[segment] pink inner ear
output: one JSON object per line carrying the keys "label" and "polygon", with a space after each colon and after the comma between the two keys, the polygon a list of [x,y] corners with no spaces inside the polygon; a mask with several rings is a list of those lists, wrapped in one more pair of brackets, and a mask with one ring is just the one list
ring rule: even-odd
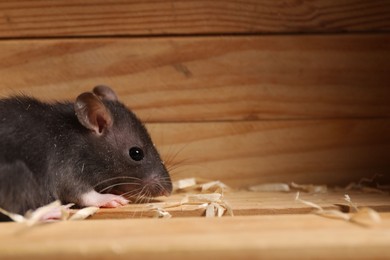
{"label": "pink inner ear", "polygon": [[96,118],[96,120],[98,128],[98,132],[100,135],[103,131],[108,125],[108,123],[104,117],[98,114]]}
{"label": "pink inner ear", "polygon": [[101,135],[105,129],[109,128],[112,124],[112,119],[110,113],[100,100],[99,102],[94,102],[89,104],[89,109],[90,109],[88,117],[91,125],[93,126],[90,129],[96,132],[96,134]]}
{"label": "pink inner ear", "polygon": [[98,135],[102,134],[105,128],[111,127],[113,123],[113,120],[110,112],[101,100],[94,94],[87,92],[78,96],[74,105],[76,114],[80,123],[85,127],[93,131]]}

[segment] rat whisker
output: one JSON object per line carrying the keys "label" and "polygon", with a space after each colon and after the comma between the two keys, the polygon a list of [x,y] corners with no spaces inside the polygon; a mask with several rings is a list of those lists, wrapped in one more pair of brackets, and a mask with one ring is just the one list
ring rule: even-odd
{"label": "rat whisker", "polygon": [[140,189],[137,189],[123,193],[121,196],[128,198],[133,198],[134,196],[138,196],[140,192],[141,190],[142,192],[142,188],[138,188]]}
{"label": "rat whisker", "polygon": [[[127,193],[126,198],[127,197],[132,200],[133,204],[138,204],[138,201],[141,200],[142,195],[144,188],[143,186],[141,189],[138,189],[134,191],[130,192]],[[135,217],[138,211],[136,210],[134,210],[132,216],[132,218],[136,218]],[[129,195],[131,196],[127,196],[127,195]],[[135,195],[135,199],[134,197]]]}
{"label": "rat whisker", "polygon": [[182,160],[174,162],[174,163],[167,164],[166,167],[167,171],[169,172],[171,176],[176,176],[174,175],[178,174],[178,169],[184,169],[184,167],[189,165],[193,165],[193,161],[192,163],[189,159],[182,159]]}
{"label": "rat whisker", "polygon": [[[149,202],[150,200],[149,195],[149,191],[148,193],[147,189],[139,204],[144,204]],[[143,214],[145,211],[144,209],[142,210],[141,211],[140,217],[142,218]]]}
{"label": "rat whisker", "polygon": [[160,178],[160,182],[158,183],[154,183],[153,187],[154,185],[154,189],[155,188],[159,191],[161,191],[161,187],[163,190],[163,187],[161,183],[163,182]]}
{"label": "rat whisker", "polygon": [[128,182],[121,182],[123,183],[119,183],[113,184],[102,189],[97,192],[101,193],[110,189],[117,186],[130,184],[131,185],[141,185],[140,183]]}
{"label": "rat whisker", "polygon": [[166,164],[168,164],[174,161],[179,154],[180,153],[190,144],[187,143],[185,144],[174,153],[175,154],[169,155],[167,156],[167,160]]}
{"label": "rat whisker", "polygon": [[167,169],[168,168],[171,168],[175,166],[187,165],[191,165],[195,162],[190,162],[192,161],[188,158],[185,158],[181,159],[177,161],[173,162],[173,161],[166,164]]}
{"label": "rat whisker", "polygon": [[134,202],[134,203],[138,203],[141,198],[142,200],[142,198],[147,187],[147,184],[146,186],[142,187],[141,191],[139,192],[137,196],[135,201]]}
{"label": "rat whisker", "polygon": [[159,184],[163,186],[168,185],[172,184],[171,183],[171,179],[168,177],[166,178],[160,178],[159,183]]}
{"label": "rat whisker", "polygon": [[138,181],[141,181],[141,179],[139,178],[128,176],[116,176],[118,177],[114,177],[106,179],[97,183],[94,187],[95,188],[100,185],[106,182],[112,181],[118,179],[130,179]]}

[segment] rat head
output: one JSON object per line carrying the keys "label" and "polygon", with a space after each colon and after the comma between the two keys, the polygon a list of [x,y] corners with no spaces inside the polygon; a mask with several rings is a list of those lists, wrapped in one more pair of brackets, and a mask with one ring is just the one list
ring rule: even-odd
{"label": "rat head", "polygon": [[172,190],[172,186],[170,178],[165,166],[160,157],[146,129],[139,119],[121,103],[117,101],[117,97],[113,90],[106,86],[98,86],[93,89],[93,93],[89,92],[84,93],[78,96],[74,105],[75,110],[78,120],[84,128],[87,133],[87,144],[82,156],[85,160],[83,163],[83,174],[86,174],[92,186],[99,192],[108,192],[130,197],[142,196],[151,197],[170,194]]}

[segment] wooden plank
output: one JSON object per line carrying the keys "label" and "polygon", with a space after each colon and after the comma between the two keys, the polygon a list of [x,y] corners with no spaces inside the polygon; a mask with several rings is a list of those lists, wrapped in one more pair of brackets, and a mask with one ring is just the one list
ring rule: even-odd
{"label": "wooden plank", "polygon": [[[286,214],[305,214],[313,212],[313,208],[299,202],[295,201],[296,192],[254,192],[238,190],[224,192],[223,196],[223,200],[228,202],[232,209],[235,216],[267,215]],[[200,217],[205,215],[205,209],[198,208],[201,203],[197,205],[180,205],[181,200],[188,194],[197,194],[197,191],[184,193],[176,193],[168,197],[160,197],[148,202],[137,204],[131,204],[118,208],[102,208],[90,219],[128,219],[153,217],[155,213],[151,208],[151,204],[156,207],[163,208],[171,214],[173,218],[180,217]],[[390,212],[390,206],[389,195],[387,191],[381,194],[369,193],[365,193],[361,191],[347,190],[335,190],[329,188],[326,193],[310,193],[300,192],[300,198],[318,205],[325,209],[344,210],[337,205],[345,205],[348,209],[348,204],[344,199],[344,195],[348,194],[353,202],[360,207],[369,207],[380,212]]]}
{"label": "wooden plank", "polygon": [[108,1],[98,0],[83,2],[75,0],[61,0],[54,3],[50,0],[30,1],[8,1],[2,0],[0,4],[0,37],[45,37],[68,36],[158,35],[189,34],[276,33],[325,32],[345,32],[390,31],[390,3],[385,0],[374,0],[370,1],[350,0],[328,1],[324,0],[306,1],[239,0],[219,1],[175,1],[153,0],[141,1],[129,0],[125,1],[119,0]]}
{"label": "wooden plank", "polygon": [[277,258],[304,258],[327,259],[343,258],[360,259],[385,259],[390,257],[388,246],[390,239],[390,213],[381,213],[382,221],[379,226],[372,228],[365,228],[339,220],[329,219],[313,215],[288,215],[266,216],[238,217],[217,219],[195,218],[149,219],[81,221],[71,222],[64,222],[28,228],[22,225],[13,223],[0,223],[0,258],[15,258],[66,259],[74,258],[81,259],[131,259],[135,258],[150,259],[200,259],[204,258],[223,259],[268,259],[272,257]]}
{"label": "wooden plank", "polygon": [[325,36],[222,37],[161,38],[157,39],[92,39],[0,41],[0,96],[21,91],[46,99],[74,98],[82,91],[89,90],[97,84],[105,83],[115,87],[121,99],[138,113],[140,117],[149,122],[240,120],[309,118],[384,117],[390,116],[390,35]]}
{"label": "wooden plank", "polygon": [[196,177],[222,181],[234,187],[244,187],[260,183],[277,182],[321,183],[330,185],[341,184],[347,184],[352,181],[357,181],[363,177],[371,177],[375,174],[383,174],[385,180],[390,181],[390,161],[388,157],[390,149],[390,120],[386,119],[369,120],[328,120],[278,121],[231,122],[219,123],[190,123],[150,124],[148,127],[155,142],[168,166],[176,168],[170,172],[174,179],[180,179],[186,177]]}

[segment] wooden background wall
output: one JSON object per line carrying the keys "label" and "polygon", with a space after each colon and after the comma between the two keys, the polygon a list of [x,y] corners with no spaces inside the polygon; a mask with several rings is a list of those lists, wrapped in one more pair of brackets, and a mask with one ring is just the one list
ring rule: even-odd
{"label": "wooden background wall", "polygon": [[104,82],[115,88],[123,102],[133,109],[147,124],[164,157],[180,166],[171,173],[175,179],[195,176],[221,180],[236,187],[272,181],[339,184],[344,184],[381,173],[390,181],[390,0],[284,0],[222,0],[218,1],[186,0],[92,0],[88,1],[62,0],[5,1],[0,0],[0,96],[21,91],[47,100],[58,99],[73,99],[80,93]]}

